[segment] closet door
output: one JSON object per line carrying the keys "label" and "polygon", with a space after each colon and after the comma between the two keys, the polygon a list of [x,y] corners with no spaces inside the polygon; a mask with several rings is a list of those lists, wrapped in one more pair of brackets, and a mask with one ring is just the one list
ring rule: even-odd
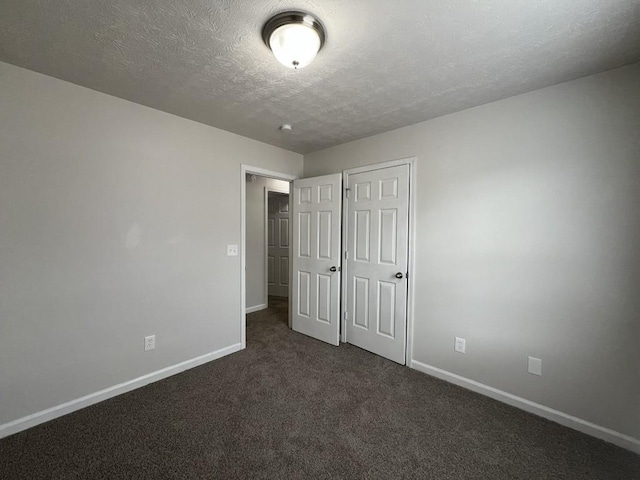
{"label": "closet door", "polygon": [[292,279],[292,326],[293,330],[334,345],[339,345],[340,314],[341,218],[342,174],[336,174],[293,181],[291,209],[293,226]]}
{"label": "closet door", "polygon": [[347,342],[399,363],[405,365],[406,342],[409,211],[409,165],[402,165],[348,175],[346,251],[346,336]]}

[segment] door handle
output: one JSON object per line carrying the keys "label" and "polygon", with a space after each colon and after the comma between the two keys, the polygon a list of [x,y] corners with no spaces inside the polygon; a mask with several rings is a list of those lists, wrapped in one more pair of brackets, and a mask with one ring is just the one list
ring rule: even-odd
{"label": "door handle", "polygon": [[336,266],[332,266],[329,270],[332,272],[336,272],[337,271],[337,267]]}
{"label": "door handle", "polygon": [[400,279],[402,279],[404,276],[402,272],[399,272],[395,274],[395,278]]}

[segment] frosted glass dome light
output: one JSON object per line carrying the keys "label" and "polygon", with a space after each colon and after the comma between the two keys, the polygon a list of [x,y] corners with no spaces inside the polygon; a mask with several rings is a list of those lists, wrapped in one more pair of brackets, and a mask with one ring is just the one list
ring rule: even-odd
{"label": "frosted glass dome light", "polygon": [[325,40],[325,31],[320,22],[311,15],[301,12],[284,12],[273,17],[266,23],[263,29],[263,39],[278,61],[289,68],[297,69],[305,67],[312,62],[323,45]]}

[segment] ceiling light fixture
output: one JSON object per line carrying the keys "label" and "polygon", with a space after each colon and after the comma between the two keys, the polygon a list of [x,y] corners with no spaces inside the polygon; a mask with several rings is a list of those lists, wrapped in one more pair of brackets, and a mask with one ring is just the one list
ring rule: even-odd
{"label": "ceiling light fixture", "polygon": [[263,28],[262,35],[264,42],[272,51],[278,61],[289,68],[297,69],[302,68],[310,64],[324,44],[326,36],[325,29],[319,20],[310,14],[298,11],[288,11],[276,15],[267,21]]}

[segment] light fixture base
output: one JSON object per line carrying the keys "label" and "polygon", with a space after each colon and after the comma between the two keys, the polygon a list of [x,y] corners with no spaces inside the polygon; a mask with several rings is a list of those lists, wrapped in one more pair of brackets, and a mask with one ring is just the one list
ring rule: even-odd
{"label": "light fixture base", "polygon": [[269,41],[272,33],[279,27],[289,24],[305,24],[307,25],[316,31],[320,39],[320,50],[326,41],[326,32],[324,26],[314,15],[300,11],[287,11],[278,14],[269,19],[265,24],[262,31],[262,37],[265,44],[270,48],[271,48]]}
{"label": "light fixture base", "polygon": [[326,40],[326,31],[321,22],[314,15],[301,11],[287,11],[278,14],[269,19],[263,27],[262,32],[263,41],[271,50],[279,61],[287,67],[297,69],[308,65],[323,46]]}

